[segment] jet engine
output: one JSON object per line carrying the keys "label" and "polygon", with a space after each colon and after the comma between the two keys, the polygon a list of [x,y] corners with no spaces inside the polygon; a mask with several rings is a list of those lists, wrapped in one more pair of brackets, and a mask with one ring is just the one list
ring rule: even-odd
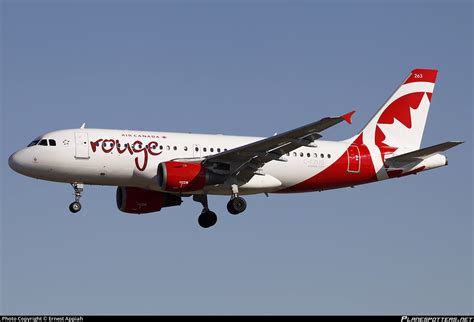
{"label": "jet engine", "polygon": [[182,202],[181,197],[172,194],[155,191],[132,187],[117,187],[116,198],[118,208],[123,212],[131,214],[142,214],[160,211],[164,207],[179,206]]}
{"label": "jet engine", "polygon": [[187,192],[199,190],[205,186],[223,183],[226,177],[207,170],[199,163],[194,163],[171,161],[159,163],[158,170],[158,183],[161,188],[166,191],[177,192]]}

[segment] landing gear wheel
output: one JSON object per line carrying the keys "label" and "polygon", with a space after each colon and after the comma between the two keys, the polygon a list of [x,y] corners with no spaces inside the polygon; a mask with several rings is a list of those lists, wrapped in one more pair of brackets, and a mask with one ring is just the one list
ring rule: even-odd
{"label": "landing gear wheel", "polygon": [[74,202],[69,205],[69,209],[72,213],[76,213],[80,211],[81,209],[81,204],[78,202]]}
{"label": "landing gear wheel", "polygon": [[199,225],[203,228],[207,228],[211,227],[216,224],[217,220],[217,216],[214,212],[210,211],[203,211],[199,217],[198,220]]}
{"label": "landing gear wheel", "polygon": [[76,213],[80,211],[82,207],[79,201],[82,195],[82,193],[84,189],[84,184],[75,182],[76,183],[71,183],[72,188],[73,186],[74,192],[74,199],[76,200],[69,205],[69,209],[72,213]]}
{"label": "landing gear wheel", "polygon": [[246,210],[246,206],[247,206],[245,199],[244,199],[241,197],[234,197],[228,202],[227,207],[228,210],[230,214],[236,215],[241,213]]}

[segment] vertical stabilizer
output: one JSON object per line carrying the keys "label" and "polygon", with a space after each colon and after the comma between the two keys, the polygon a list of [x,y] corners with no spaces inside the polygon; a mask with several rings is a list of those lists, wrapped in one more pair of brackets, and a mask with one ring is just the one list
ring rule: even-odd
{"label": "vertical stabilizer", "polygon": [[387,151],[400,153],[404,153],[420,149],[424,129],[434,88],[437,75],[437,70],[425,69],[414,69],[403,83],[384,104],[361,132],[363,143],[367,145],[374,145],[379,148],[382,152]]}

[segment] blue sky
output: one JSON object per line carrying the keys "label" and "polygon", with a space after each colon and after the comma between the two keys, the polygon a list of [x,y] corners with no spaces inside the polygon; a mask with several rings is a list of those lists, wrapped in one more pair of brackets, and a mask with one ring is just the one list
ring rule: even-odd
{"label": "blue sky", "polygon": [[[473,313],[472,166],[473,2],[408,2],[378,4],[374,2],[195,2],[55,2],[1,1],[1,156],[1,313],[180,314],[262,314]],[[7,157],[39,134],[56,129],[78,127],[85,121],[89,127],[268,136],[325,117],[356,110],[352,126],[340,125],[324,133],[326,139],[345,139],[359,130],[414,67],[440,69],[423,140],[423,147],[450,140],[464,140],[468,142],[448,152],[449,166],[410,177],[348,189],[308,194],[247,197],[248,211],[237,217],[226,213],[226,197],[210,197],[210,203],[219,216],[218,225],[206,231],[197,226],[200,205],[186,198],[184,205],[146,216],[127,216],[116,209],[114,187],[85,187],[82,212],[71,216],[67,208],[73,197],[69,185],[40,181],[18,175],[8,168]]]}

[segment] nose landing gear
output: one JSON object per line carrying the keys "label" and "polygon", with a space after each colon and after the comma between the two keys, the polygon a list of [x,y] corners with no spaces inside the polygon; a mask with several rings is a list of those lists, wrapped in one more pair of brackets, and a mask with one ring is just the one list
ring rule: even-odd
{"label": "nose landing gear", "polygon": [[69,209],[71,212],[72,213],[76,213],[80,211],[82,207],[79,201],[82,195],[82,193],[84,189],[84,185],[81,183],[72,183],[71,186],[73,187],[74,191],[75,201],[73,202],[69,205]]}
{"label": "nose landing gear", "polygon": [[73,202],[69,205],[69,209],[72,213],[76,213],[80,211],[82,206],[81,205],[79,202]]}

